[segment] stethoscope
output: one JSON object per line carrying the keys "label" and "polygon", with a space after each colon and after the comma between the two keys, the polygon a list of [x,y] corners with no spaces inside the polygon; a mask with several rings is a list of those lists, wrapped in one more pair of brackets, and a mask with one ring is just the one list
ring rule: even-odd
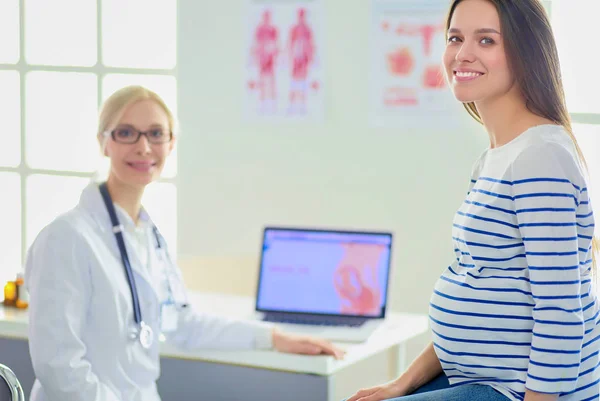
{"label": "stethoscope", "polygon": [[[148,349],[153,345],[154,334],[152,328],[143,321],[139,301],[137,290],[133,273],[126,249],[123,234],[124,227],[120,223],[116,214],[115,208],[109,193],[106,183],[101,183],[99,188],[107,210],[111,219],[112,229],[117,241],[123,265],[125,269],[127,279],[131,292],[133,305],[134,319],[137,327],[130,333],[130,337],[133,341],[137,338],[144,349]],[[153,229],[157,242],[159,248],[161,248],[161,237],[155,225]]]}

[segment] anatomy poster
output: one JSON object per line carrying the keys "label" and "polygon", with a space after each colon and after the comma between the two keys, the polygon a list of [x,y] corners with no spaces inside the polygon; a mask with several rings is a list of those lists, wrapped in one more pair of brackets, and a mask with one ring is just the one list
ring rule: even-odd
{"label": "anatomy poster", "polygon": [[244,109],[246,119],[267,121],[282,120],[301,120],[316,121],[324,119],[324,68],[323,9],[322,0],[248,0],[245,58],[246,63]]}
{"label": "anatomy poster", "polygon": [[445,45],[445,18],[447,11],[448,1],[442,0],[372,0],[371,26],[370,75],[370,115],[372,126],[408,126],[414,123],[421,124],[425,121],[439,120],[430,117],[439,116],[450,109],[455,110],[452,106],[456,103],[444,77],[442,65],[442,58]]}

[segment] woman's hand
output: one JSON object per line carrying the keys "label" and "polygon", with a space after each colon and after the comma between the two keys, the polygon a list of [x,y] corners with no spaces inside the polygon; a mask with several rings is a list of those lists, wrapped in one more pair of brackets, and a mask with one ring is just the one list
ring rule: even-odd
{"label": "woman's hand", "polygon": [[338,359],[343,358],[345,351],[322,339],[306,336],[301,336],[282,332],[276,329],[274,329],[272,334],[273,346],[276,350],[281,352],[297,354],[318,355],[322,354],[331,355]]}
{"label": "woman's hand", "polygon": [[403,391],[397,381],[395,381],[382,385],[366,389],[363,389],[359,391],[351,397],[345,401],[379,401],[386,400],[406,395],[406,392]]}
{"label": "woman's hand", "polygon": [[434,349],[433,343],[430,343],[408,368],[405,373],[395,380],[379,386],[361,390],[345,401],[380,401],[405,396],[412,393],[420,387],[436,378],[443,371]]}
{"label": "woman's hand", "polygon": [[554,401],[558,400],[559,395],[557,394],[549,394],[534,392],[530,390],[526,390],[525,401]]}

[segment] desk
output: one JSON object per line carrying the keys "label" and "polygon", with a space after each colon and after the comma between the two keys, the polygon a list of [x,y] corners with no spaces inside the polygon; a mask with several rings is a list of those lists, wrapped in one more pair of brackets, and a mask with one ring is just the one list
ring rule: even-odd
{"label": "desk", "polygon": [[[386,381],[402,372],[406,365],[406,342],[426,332],[428,328],[427,316],[421,315],[391,313],[385,324],[366,343],[356,344],[337,343],[347,350],[346,358],[338,361],[328,356],[308,356],[285,354],[273,351],[256,350],[246,351],[218,351],[214,350],[182,351],[167,343],[161,344],[161,376],[158,381],[159,392],[164,401],[176,400],[245,401],[261,400],[294,401],[338,401],[357,389]],[[27,344],[28,312],[0,306],[0,361],[15,371],[28,397],[34,380]],[[190,293],[191,302],[197,309],[234,317],[247,317],[253,314],[253,298],[218,294],[206,294]],[[384,367],[376,372],[368,368],[362,371],[368,359],[386,354],[391,356],[392,367]],[[355,372],[350,380],[346,373],[351,370]]]}

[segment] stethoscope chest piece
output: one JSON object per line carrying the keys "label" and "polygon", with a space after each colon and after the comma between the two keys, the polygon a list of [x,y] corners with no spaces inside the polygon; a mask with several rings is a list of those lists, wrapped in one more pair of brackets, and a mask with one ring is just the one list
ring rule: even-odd
{"label": "stethoscope chest piece", "polygon": [[129,332],[129,336],[130,340],[135,341],[139,341],[141,345],[144,349],[148,349],[152,346],[154,339],[154,334],[152,328],[144,322],[141,322],[137,327],[133,327]]}
{"label": "stethoscope chest piece", "polygon": [[140,343],[144,349],[148,349],[152,346],[153,340],[153,332],[150,326],[146,324],[146,323],[142,321],[140,325],[139,338]]}

